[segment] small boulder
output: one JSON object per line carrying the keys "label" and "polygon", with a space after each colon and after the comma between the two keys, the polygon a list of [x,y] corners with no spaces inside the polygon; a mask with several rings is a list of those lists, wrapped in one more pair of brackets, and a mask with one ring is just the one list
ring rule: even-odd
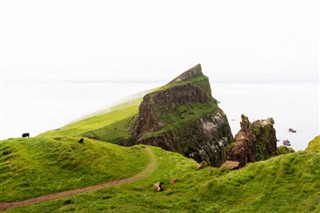
{"label": "small boulder", "polygon": [[160,192],[164,190],[162,184],[164,183],[160,182],[158,182],[153,185],[156,189],[157,192]]}
{"label": "small boulder", "polygon": [[227,161],[220,167],[226,167],[231,170],[234,170],[239,168],[240,163],[237,161]]}
{"label": "small boulder", "polygon": [[201,161],[203,162],[199,163],[197,169],[202,169],[208,166],[208,165],[206,161]]}

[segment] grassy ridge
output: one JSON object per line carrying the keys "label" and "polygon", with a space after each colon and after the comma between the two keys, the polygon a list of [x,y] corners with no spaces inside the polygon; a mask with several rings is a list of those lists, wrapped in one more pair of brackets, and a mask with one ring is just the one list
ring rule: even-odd
{"label": "grassy ridge", "polygon": [[[114,124],[120,121],[131,118],[138,113],[139,103],[126,107],[121,108],[123,109],[117,109],[111,112],[106,113],[75,122],[65,126],[59,129],[53,130],[40,134],[39,136],[53,137],[70,136],[78,136],[82,135],[87,132],[97,130]],[[109,128],[108,134],[112,135],[114,131],[114,128]]]}
{"label": "grassy ridge", "polygon": [[[61,128],[53,130],[40,134],[39,136],[51,137],[80,136],[92,138],[99,140],[118,144],[119,142],[129,138],[130,136],[129,130],[133,123],[136,115],[138,114],[139,106],[142,100],[142,97],[140,97],[118,105],[112,108],[110,112],[97,115],[78,121],[72,123]],[[157,132],[151,134],[153,135],[157,135],[181,126],[186,123],[199,118],[205,114],[212,112],[218,108],[216,101],[210,94],[211,90],[209,84],[208,77],[203,75],[196,78],[185,81],[176,82],[170,83],[164,86],[148,91],[152,94],[157,92],[177,86],[187,84],[192,84],[200,89],[213,99],[210,103],[199,103],[187,104],[179,106],[176,112],[170,114],[161,119],[162,123],[166,124],[166,127]],[[160,106],[158,110],[164,110]],[[141,96],[146,93],[145,91]]]}
{"label": "grassy ridge", "polygon": [[148,163],[148,155],[139,147],[123,147],[97,141],[86,139],[83,144],[78,143],[79,138],[56,138],[54,139],[39,137],[27,139],[17,139],[5,140],[0,142],[0,202],[21,200],[46,194],[93,185],[108,181],[130,177],[142,170]]}
{"label": "grassy ridge", "polygon": [[320,135],[318,136],[317,136],[311,141],[310,141],[306,150],[313,151],[320,151]]}
{"label": "grassy ridge", "polygon": [[[209,167],[202,170],[196,170],[196,164],[193,160],[185,158],[178,154],[164,151],[158,148],[151,148],[157,157],[158,166],[155,172],[147,178],[136,182],[120,186],[113,187],[34,205],[9,210],[8,212],[67,212],[71,211],[82,212],[205,212],[320,212],[320,197],[320,156],[320,152],[300,152],[278,156],[265,161],[249,164],[240,170],[230,171],[224,168],[219,169]],[[159,181],[164,182],[165,192],[155,192],[152,185]],[[171,181],[176,179],[175,184]]]}

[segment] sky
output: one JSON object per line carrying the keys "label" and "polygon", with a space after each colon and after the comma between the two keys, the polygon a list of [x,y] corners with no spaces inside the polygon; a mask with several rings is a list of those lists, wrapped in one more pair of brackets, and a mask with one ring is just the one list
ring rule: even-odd
{"label": "sky", "polygon": [[319,57],[318,48],[319,6],[317,0],[198,0],[164,0],[158,1],[146,0],[0,0],[1,11],[0,30],[1,78],[3,82],[56,81],[86,81],[133,82],[151,82],[168,81],[194,65],[201,63],[204,72],[212,81],[251,81],[255,82],[266,81],[286,81],[319,82]]}

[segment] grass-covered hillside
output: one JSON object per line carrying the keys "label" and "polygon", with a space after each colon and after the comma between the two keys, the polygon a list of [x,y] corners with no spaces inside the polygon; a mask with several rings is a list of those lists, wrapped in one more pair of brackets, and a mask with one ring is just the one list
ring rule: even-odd
{"label": "grass-covered hillside", "polygon": [[0,141],[0,202],[4,202],[21,200],[46,194],[98,184],[104,182],[130,177],[143,170],[149,162],[149,157],[145,151],[140,146],[132,147],[123,147],[103,142],[85,139],[84,143],[79,143],[79,138],[67,137],[46,138],[42,137],[35,137],[37,138],[12,139]]}
{"label": "grass-covered hillside", "polygon": [[[44,195],[86,187],[112,181],[120,184],[79,194],[19,207],[9,209],[5,212],[26,212],[30,213],[49,212],[189,212],[285,212],[320,212],[320,135],[311,141],[306,151],[294,152],[286,147],[280,147],[281,155],[270,159],[248,164],[239,170],[230,170],[224,167],[220,168],[207,167],[199,170],[195,161],[173,152],[169,152],[157,147],[139,145],[125,148],[116,144],[133,136],[131,129],[140,121],[140,129],[136,133],[148,139],[163,135],[157,139],[161,142],[166,140],[185,148],[186,142],[192,140],[197,145],[202,141],[208,141],[204,135],[198,140],[195,136],[195,130],[203,131],[204,126],[195,124],[198,119],[201,125],[209,120],[215,128],[227,120],[223,112],[218,108],[216,100],[212,98],[208,79],[200,73],[190,73],[196,77],[188,81],[189,71],[163,87],[153,91],[142,100],[150,111],[138,109],[142,98],[120,105],[108,112],[93,116],[47,132],[33,138],[8,139],[0,141],[0,209],[8,208],[8,202],[19,201]],[[221,129],[213,133],[219,135],[226,135],[225,130],[230,125],[221,125]],[[153,185],[158,182],[163,182],[164,191],[157,192]],[[177,87],[183,96],[179,97],[175,96]],[[172,132],[172,138],[165,137],[167,132]],[[130,181],[115,181],[129,177]],[[191,85],[195,90],[185,91]],[[84,138],[84,143],[79,143],[79,138]],[[178,100],[179,106],[170,100]],[[212,152],[212,156],[218,156],[218,152]],[[146,125],[151,123],[158,129]],[[185,124],[191,124],[182,131]],[[176,138],[181,133],[180,141]],[[158,103],[157,107],[149,107]],[[219,116],[213,113],[218,112]]]}
{"label": "grass-covered hillside", "polygon": [[[117,144],[121,143],[124,140],[129,139],[130,135],[130,131],[138,116],[139,106],[142,101],[142,96],[148,92],[143,92],[141,96],[130,101],[122,103],[115,107],[114,107],[108,112],[100,114],[77,121],[60,128],[48,131],[39,135],[40,136],[48,137],[81,136]],[[147,135],[147,137],[158,135],[173,129],[178,128],[189,122],[201,118],[204,114],[209,114],[218,109],[217,102],[211,95],[211,91],[208,78],[203,75],[184,81],[175,82],[171,82],[161,87],[148,91],[150,95],[155,94],[168,89],[183,85],[189,85],[191,84],[198,88],[206,94],[211,101],[208,103],[190,103],[178,106],[176,110],[173,112],[161,117],[160,121],[165,127],[160,130]],[[157,113],[166,109],[158,108]]]}
{"label": "grass-covered hillside", "polygon": [[[151,147],[152,152],[156,153],[157,167],[154,173],[139,181],[119,186],[112,187],[28,206],[8,210],[8,212],[250,212],[320,212],[320,152],[312,151],[307,151],[277,156],[265,161],[247,164],[243,169],[231,171],[224,168],[216,168],[208,167],[202,170],[197,170],[195,162],[178,154]],[[153,188],[153,184],[160,181],[164,183],[164,191],[158,192]]]}
{"label": "grass-covered hillside", "polygon": [[318,136],[317,136],[312,140],[310,141],[308,145],[307,150],[312,151],[320,151],[320,135]]}
{"label": "grass-covered hillside", "polygon": [[132,122],[131,122],[134,117],[138,112],[139,105],[141,100],[133,103],[130,102],[121,104],[121,107],[115,108],[113,111],[100,114],[75,122],[58,129],[53,130],[40,134],[39,136],[51,137],[74,136],[83,136],[97,139],[110,142],[116,143],[120,139],[127,139],[129,136],[129,129]]}

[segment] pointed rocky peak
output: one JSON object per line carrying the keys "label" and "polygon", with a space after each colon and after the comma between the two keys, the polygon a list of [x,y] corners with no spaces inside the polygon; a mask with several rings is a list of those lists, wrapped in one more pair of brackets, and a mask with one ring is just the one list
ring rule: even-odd
{"label": "pointed rocky peak", "polygon": [[185,81],[195,78],[196,78],[203,75],[202,71],[201,66],[202,65],[198,64],[197,65],[191,68],[180,75],[171,81],[170,83]]}
{"label": "pointed rocky peak", "polygon": [[146,144],[160,147],[167,150],[177,152],[194,159],[199,162],[204,161],[211,165],[220,166],[226,159],[225,148],[233,139],[230,127],[226,116],[223,112],[217,105],[216,100],[212,97],[211,92],[209,79],[202,73],[200,64],[188,70],[169,83],[144,96],[139,108],[139,111],[130,130],[131,138],[124,142],[125,145]]}
{"label": "pointed rocky peak", "polygon": [[230,144],[227,150],[227,159],[232,161],[236,161],[240,163],[239,166],[242,167],[249,162],[253,162],[261,160],[265,160],[269,158],[278,154],[277,143],[276,132],[273,126],[274,122],[273,118],[258,120],[250,122],[247,116],[241,114],[241,119],[240,126],[241,128],[234,138],[234,143]]}

